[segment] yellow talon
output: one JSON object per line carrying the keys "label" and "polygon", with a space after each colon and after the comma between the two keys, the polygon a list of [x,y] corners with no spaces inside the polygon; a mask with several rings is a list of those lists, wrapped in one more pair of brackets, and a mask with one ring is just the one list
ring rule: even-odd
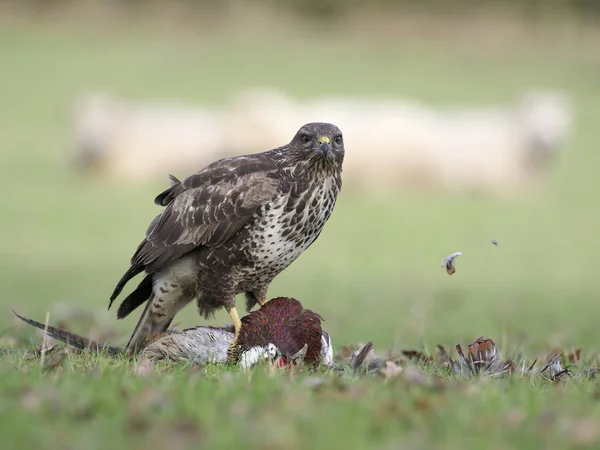
{"label": "yellow talon", "polygon": [[237,358],[237,340],[238,340],[242,324],[236,307],[235,306],[228,310],[228,312],[233,322],[234,328],[234,338],[232,341],[228,350],[228,362],[235,362]]}

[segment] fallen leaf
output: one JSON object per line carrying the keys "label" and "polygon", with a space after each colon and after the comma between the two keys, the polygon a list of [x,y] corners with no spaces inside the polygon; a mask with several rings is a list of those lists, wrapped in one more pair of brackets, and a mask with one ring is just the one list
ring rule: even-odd
{"label": "fallen leaf", "polygon": [[383,377],[385,379],[389,379],[394,378],[398,376],[403,372],[403,368],[391,360],[387,360],[384,366],[378,371]]}

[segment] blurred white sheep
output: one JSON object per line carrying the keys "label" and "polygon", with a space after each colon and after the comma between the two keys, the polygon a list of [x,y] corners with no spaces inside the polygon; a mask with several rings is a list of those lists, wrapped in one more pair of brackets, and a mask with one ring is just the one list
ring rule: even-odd
{"label": "blurred white sheep", "polygon": [[554,159],[569,131],[572,121],[572,111],[570,103],[564,95],[548,92],[528,93],[515,106],[490,108],[437,109],[401,100],[391,100],[327,98],[301,102],[295,102],[279,93],[266,90],[242,93],[234,103],[230,119],[236,132],[233,153],[260,151],[270,146],[269,142],[286,142],[299,123],[322,121],[336,123],[344,133],[346,156],[344,167],[345,184],[367,189],[414,186],[428,187],[433,186],[455,189],[479,189],[506,192],[536,179],[538,174]]}
{"label": "blurred white sheep", "polygon": [[136,180],[174,172],[185,174],[191,173],[221,157],[223,142],[222,112],[216,109],[205,109],[179,103],[156,102],[148,103],[136,103],[119,99],[105,94],[88,94],[78,101],[75,108],[75,166],[82,170],[94,170],[107,175]]}
{"label": "blurred white sheep", "polygon": [[113,175],[140,177],[173,172],[182,177],[221,157],[263,151],[288,142],[301,124],[322,121],[336,123],[344,133],[346,156],[344,167],[344,186],[363,190],[388,190],[403,187],[442,187],[446,189],[463,189],[484,190],[505,194],[537,180],[556,156],[568,135],[572,122],[572,110],[569,100],[562,94],[551,92],[528,93],[513,106],[445,109],[433,108],[399,99],[388,100],[332,98],[298,101],[270,88],[240,92],[225,108],[217,110],[155,104],[134,107],[126,103],[99,98],[88,99],[79,110],[76,123],[79,155],[81,161],[104,161],[99,166]]}

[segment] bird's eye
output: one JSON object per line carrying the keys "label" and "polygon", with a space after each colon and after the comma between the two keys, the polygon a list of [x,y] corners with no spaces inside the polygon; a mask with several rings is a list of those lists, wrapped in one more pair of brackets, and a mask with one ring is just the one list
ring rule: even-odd
{"label": "bird's eye", "polygon": [[337,145],[341,145],[342,143],[342,137],[340,136],[336,136],[334,139],[334,144]]}
{"label": "bird's eye", "polygon": [[308,135],[303,135],[302,134],[301,139],[303,143],[307,143],[311,142],[311,137]]}

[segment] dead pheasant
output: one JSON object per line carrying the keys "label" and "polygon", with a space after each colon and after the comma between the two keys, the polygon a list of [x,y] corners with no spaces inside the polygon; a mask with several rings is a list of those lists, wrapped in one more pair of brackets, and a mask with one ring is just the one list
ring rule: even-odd
{"label": "dead pheasant", "polygon": [[[309,365],[331,365],[333,360],[331,340],[328,333],[321,328],[322,318],[310,310],[304,309],[298,300],[286,297],[278,297],[267,302],[262,308],[251,313],[241,319],[242,325],[238,341],[239,349],[235,356],[234,362],[245,368],[249,368],[261,360],[268,359],[281,367],[301,361]],[[233,326],[219,327],[200,326],[179,331],[171,329],[164,333],[153,336],[145,342],[140,356],[156,360],[186,360],[194,363],[227,362],[229,347],[235,336]],[[45,330],[49,336],[80,349],[88,349],[95,352],[103,351],[113,356],[125,353],[125,348],[111,346],[91,340],[82,336],[23,317],[15,313],[20,319],[33,326]]]}

